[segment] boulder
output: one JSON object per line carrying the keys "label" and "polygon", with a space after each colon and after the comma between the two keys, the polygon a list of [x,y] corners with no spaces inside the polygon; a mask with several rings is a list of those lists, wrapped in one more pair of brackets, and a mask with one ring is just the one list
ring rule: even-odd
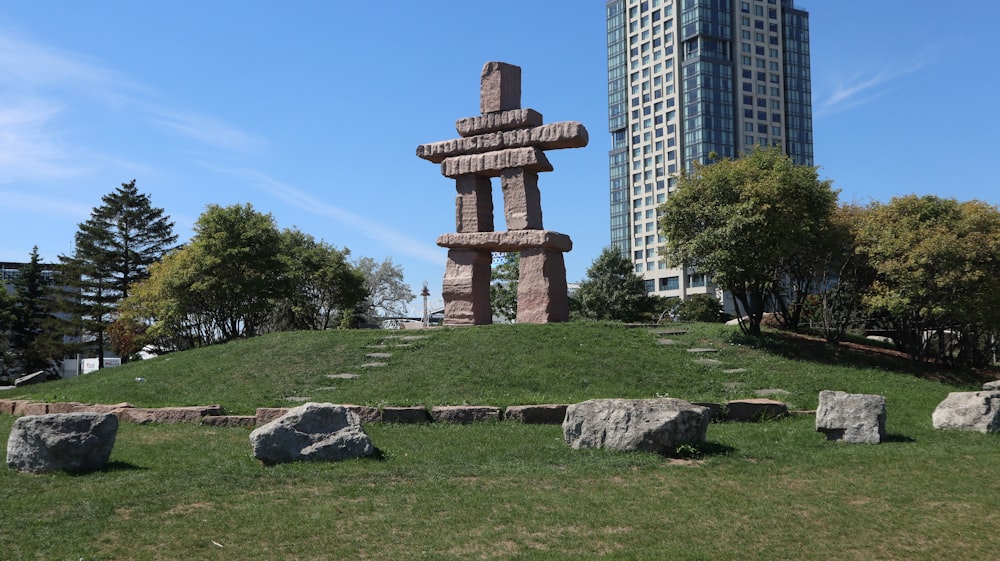
{"label": "boulder", "polygon": [[562,404],[541,404],[537,405],[517,405],[507,407],[503,415],[507,419],[519,421],[526,424],[561,424],[565,418],[568,405]]}
{"label": "boulder", "polygon": [[375,450],[370,439],[361,426],[357,415],[342,406],[325,403],[307,403],[291,409],[283,416],[252,431],[249,437],[255,458],[266,464],[273,464],[297,461],[335,461],[372,455]]}
{"label": "boulder", "polygon": [[1000,391],[1000,380],[996,380],[984,383],[981,390],[988,391]]}
{"label": "boulder", "polygon": [[880,443],[885,437],[886,406],[884,397],[879,395],[849,394],[844,392],[824,390],[820,392],[815,424],[817,431],[825,434],[828,440],[837,440],[849,443]]}
{"label": "boulder", "polygon": [[952,392],[937,406],[932,415],[932,421],[934,429],[948,429],[978,431],[983,433],[1000,431],[1000,391],[981,391],[979,392]]}
{"label": "boulder", "polygon": [[668,454],[674,453],[679,443],[704,443],[709,420],[707,408],[693,405],[686,401],[671,398],[643,399],[604,399],[592,400],[568,406],[562,426],[565,440],[573,449],[590,448],[606,448],[618,450],[637,450]]}
{"label": "boulder", "polygon": [[80,474],[103,469],[108,463],[115,441],[119,423],[117,418],[109,413],[70,413],[27,416],[16,419],[9,436],[7,446],[7,466],[16,471],[38,474],[62,471],[74,474]]}
{"label": "boulder", "polygon": [[760,398],[748,399],[728,401],[726,404],[726,420],[736,422],[755,422],[759,421],[779,418],[784,416],[788,413],[788,408],[786,404],[775,400]]}

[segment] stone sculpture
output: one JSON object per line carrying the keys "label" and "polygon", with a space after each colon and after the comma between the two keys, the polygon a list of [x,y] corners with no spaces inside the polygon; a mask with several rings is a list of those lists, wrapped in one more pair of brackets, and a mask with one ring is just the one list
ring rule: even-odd
{"label": "stone sculpture", "polygon": [[565,419],[562,425],[565,440],[573,449],[594,448],[605,448],[626,451],[638,450],[666,454],[674,453],[678,444],[704,444],[709,421],[708,408],[697,406],[683,400],[670,398],[651,399],[597,399],[571,405],[567,408]]}
{"label": "stone sculpture", "polygon": [[[459,120],[456,124],[459,139],[420,145],[415,151],[418,157],[440,164],[442,174],[456,181],[456,233],[439,236],[436,244],[449,250],[442,291],[445,304],[444,323],[448,325],[471,325],[492,323],[489,291],[492,252],[520,252],[517,323],[544,323],[568,320],[568,300],[563,253],[571,250],[572,242],[568,236],[543,229],[538,173],[553,170],[543,151],[587,146],[588,133],[579,122],[561,122],[544,125],[542,115],[534,110],[521,108],[521,68],[504,62],[489,62],[484,65],[481,76],[480,115]],[[500,177],[507,231],[494,231],[494,223],[491,180]]]}
{"label": "stone sculpture", "polygon": [[73,474],[81,474],[104,469],[107,465],[115,443],[119,422],[116,416],[110,413],[57,413],[52,414],[25,416],[16,420],[8,437],[6,462],[10,468],[17,471],[38,474],[62,471]]}

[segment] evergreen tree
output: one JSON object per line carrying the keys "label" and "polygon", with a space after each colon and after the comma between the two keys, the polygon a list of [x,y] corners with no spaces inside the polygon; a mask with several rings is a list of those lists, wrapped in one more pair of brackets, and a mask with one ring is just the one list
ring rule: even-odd
{"label": "evergreen tree", "polygon": [[64,297],[64,309],[72,319],[75,328],[85,342],[95,350],[101,368],[107,346],[107,328],[114,321],[118,302],[128,296],[130,285],[147,278],[149,266],[160,259],[178,239],[173,232],[173,224],[161,209],[152,206],[148,195],[139,193],[134,179],[102,198],[102,205],[93,209],[90,218],[79,226],[75,239],[75,249],[72,256],[61,256],[63,277],[59,280],[67,287],[71,298]]}
{"label": "evergreen tree", "polygon": [[581,282],[574,296],[573,306],[584,318],[628,322],[638,321],[648,314],[653,304],[646,291],[644,281],[633,272],[633,266],[629,259],[616,248],[608,247],[603,250],[601,254],[591,265],[586,272],[587,278]]}
{"label": "evergreen tree", "polygon": [[0,378],[7,379],[8,375],[8,370],[12,363],[12,357],[10,354],[10,338],[15,319],[14,311],[15,301],[12,294],[8,290],[4,280],[0,278]]}
{"label": "evergreen tree", "polygon": [[517,294],[519,279],[519,271],[520,253],[516,252],[494,254],[494,261],[491,273],[490,295],[492,311],[494,315],[505,318],[512,322],[516,320],[517,306]]}
{"label": "evergreen tree", "polygon": [[51,277],[46,275],[36,246],[32,251],[29,262],[22,267],[13,281],[14,293],[13,323],[10,335],[10,347],[16,367],[23,373],[29,373],[50,368],[52,359],[61,356],[58,339],[53,328],[53,307]]}

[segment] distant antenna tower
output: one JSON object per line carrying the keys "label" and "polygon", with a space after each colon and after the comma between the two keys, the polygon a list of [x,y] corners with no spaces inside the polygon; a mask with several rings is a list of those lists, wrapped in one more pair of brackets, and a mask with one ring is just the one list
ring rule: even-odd
{"label": "distant antenna tower", "polygon": [[421,296],[423,297],[423,307],[422,324],[425,328],[429,327],[429,317],[428,298],[430,294],[426,281],[424,281],[423,288],[421,292]]}

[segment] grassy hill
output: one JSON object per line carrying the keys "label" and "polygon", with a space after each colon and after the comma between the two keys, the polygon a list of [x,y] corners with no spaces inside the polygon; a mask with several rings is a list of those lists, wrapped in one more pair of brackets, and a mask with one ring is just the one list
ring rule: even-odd
{"label": "grassy hill", "polygon": [[[252,413],[257,406],[285,406],[302,399],[368,405],[418,405],[571,403],[593,398],[670,396],[695,401],[716,401],[756,396],[755,389],[783,389],[791,393],[782,398],[798,409],[814,409],[820,389],[835,389],[857,393],[880,393],[899,406],[912,401],[916,408],[931,406],[957,387],[976,387],[975,373],[943,371],[928,366],[920,370],[904,360],[774,334],[749,346],[731,326],[696,324],[652,330],[611,324],[575,323],[544,325],[504,325],[415,331],[339,331],[279,333],[137,362],[66,380],[5,392],[3,397],[23,397],[46,401],[129,402],[137,406],[195,405],[220,404],[230,413]],[[690,353],[689,348],[715,348],[713,353]],[[661,336],[664,329],[685,331]],[[384,366],[365,366],[380,361]]]}
{"label": "grassy hill", "polygon": [[[807,415],[757,424],[711,424],[706,445],[681,461],[650,454],[572,450],[563,443],[560,427],[501,422],[477,425],[370,425],[366,428],[383,457],[330,464],[261,465],[251,459],[246,428],[121,425],[110,469],[85,476],[29,476],[0,468],[0,558],[5,559],[651,559],[894,559],[993,558],[1000,543],[995,531],[1000,518],[999,447],[996,435],[932,430],[932,409],[951,391],[970,390],[999,374],[920,368],[885,354],[775,334],[750,344],[729,327],[701,324],[668,327],[687,331],[670,335],[612,325],[574,324],[532,326],[494,326],[414,332],[357,331],[279,334],[162,357],[68,380],[3,392],[2,397],[111,403],[127,401],[139,406],[221,404],[232,413],[249,413],[259,406],[290,406],[289,398],[374,405],[513,404],[578,401],[601,397],[671,397],[710,402],[754,396],[762,389],[785,389],[781,399],[800,409],[814,409],[821,389],[886,395],[889,441],[875,446],[827,442]],[[0,414],[0,441],[6,438],[14,419]],[[356,379],[327,378],[331,374],[358,374]],[[690,353],[691,348],[714,348],[716,353]]]}

